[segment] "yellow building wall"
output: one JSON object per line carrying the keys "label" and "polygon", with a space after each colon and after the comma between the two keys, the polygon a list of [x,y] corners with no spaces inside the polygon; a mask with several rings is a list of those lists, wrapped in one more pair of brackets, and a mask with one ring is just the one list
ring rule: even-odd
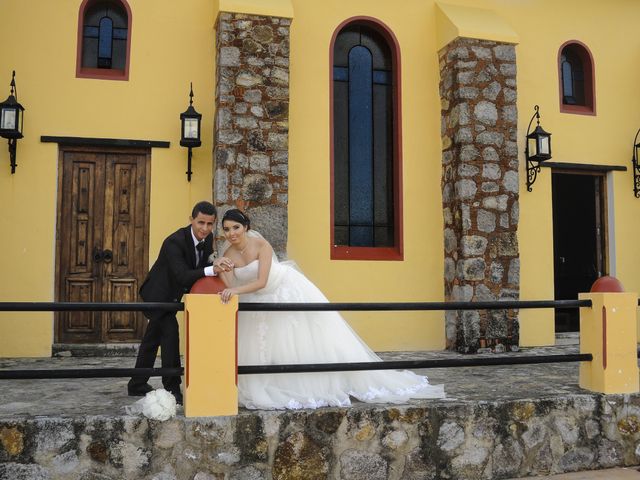
{"label": "yellow building wall", "polygon": [[[596,0],[555,2],[550,0],[523,3],[503,2],[495,0],[494,4],[520,35],[521,43],[517,46],[519,133],[520,152],[524,152],[524,136],[535,105],[539,105],[543,127],[552,134],[553,162],[627,166],[627,172],[614,171],[609,174],[606,182],[613,182],[613,196],[607,199],[613,206],[613,236],[609,236],[610,252],[615,246],[615,258],[611,258],[610,269],[630,293],[639,291],[640,277],[636,266],[640,264],[640,251],[635,240],[640,233],[637,218],[640,201],[634,197],[631,161],[633,138],[640,125],[640,115],[632,100],[636,95],[637,87],[634,80],[640,72],[640,67],[633,57],[640,51],[640,39],[631,33],[635,30],[634,20],[640,12],[640,3],[626,1],[600,2]],[[553,298],[553,252],[551,192],[551,170],[543,168],[531,192],[525,191],[524,158],[521,153],[521,182],[519,239],[521,258],[521,299],[540,299]],[[587,45],[592,54],[595,68],[596,116],[560,113],[557,59],[560,46],[570,40],[578,40]],[[521,310],[521,342],[523,346],[553,343],[553,311]]]}
{"label": "yellow building wall", "polygon": [[[129,0],[133,16],[130,79],[126,82],[75,78],[78,0],[4,0],[0,5],[0,17],[26,20],[6,22],[0,32],[0,96],[6,97],[12,69],[16,70],[20,102],[26,107],[25,138],[18,143],[18,168],[15,176],[9,173],[7,148],[0,149],[0,228],[4,236],[0,253],[0,301],[45,301],[54,300],[55,268],[55,226],[58,146],[39,142],[41,135],[170,140],[171,149],[152,149],[150,262],[154,262],[164,236],[186,223],[193,202],[212,198],[212,169],[215,37],[214,26],[218,10],[236,11],[291,16],[289,178],[289,255],[332,301],[443,301],[443,225],[440,183],[441,161],[438,37],[458,26],[463,34],[488,35],[486,24],[473,26],[473,18],[463,14],[464,25],[443,25],[442,10],[434,0],[405,0],[402,5],[384,0],[327,0],[321,3],[304,0],[193,0],[186,6],[169,0]],[[454,12],[465,6],[490,11],[503,37],[513,31],[517,37],[519,152],[534,105],[539,104],[543,127],[552,133],[553,161],[630,166],[631,145],[640,117],[633,103],[640,66],[635,61],[640,41],[633,33],[640,9],[638,2],[583,0],[516,2],[501,0],[449,0]],[[401,55],[404,261],[330,261],[329,47],[335,28],[347,18],[364,15],[374,17],[386,24],[398,39]],[[521,299],[553,299],[553,255],[550,169],[543,169],[531,193],[526,191],[523,153],[520,157],[520,220],[518,233],[521,264]],[[444,347],[444,312],[365,312],[346,315],[356,330],[376,350],[440,349]],[[628,292],[640,290],[637,208],[640,201],[632,196],[632,172],[611,172],[614,232],[609,239],[616,251],[612,266]],[[574,38],[588,45],[594,57],[597,116],[559,113],[557,58],[559,46]],[[48,356],[53,338],[53,313],[0,313],[0,356]],[[203,146],[195,151],[192,183],[186,182],[186,150],[179,146],[179,115],[187,106],[189,81],[194,81],[195,106],[203,115]],[[521,345],[553,344],[554,339],[552,310],[521,310]]]}
{"label": "yellow building wall", "polygon": [[[40,142],[41,135],[171,141],[170,149],[152,148],[151,155],[150,231],[149,259],[153,262],[166,235],[187,223],[193,204],[202,199],[212,199],[212,171],[214,64],[215,54],[214,9],[210,0],[190,0],[188,8],[178,8],[172,0],[129,0],[132,16],[129,81],[75,78],[79,0],[29,0],[3,0],[0,4],[0,17],[5,20],[0,31],[0,97],[8,96],[12,70],[16,70],[19,100],[25,108],[24,138],[18,142],[16,174],[10,175],[7,147],[0,148],[0,229],[2,236],[0,255],[0,301],[53,301],[55,280],[55,231],[58,165],[58,146]],[[0,313],[0,357],[49,356],[53,339],[53,313],[6,313]],[[202,147],[194,150],[192,181],[186,179],[186,149],[180,147],[180,114],[188,106],[189,82],[193,82],[195,108],[203,114]]]}
{"label": "yellow building wall", "polygon": [[[289,254],[333,301],[438,301],[443,299],[443,250],[440,184],[441,168],[440,114],[438,90],[437,32],[444,36],[452,29],[437,18],[442,13],[433,1],[405,1],[400,9],[394,2],[362,0],[315,2],[293,0],[295,16],[291,31],[291,57]],[[640,40],[632,34],[640,5],[634,2],[562,1],[511,2],[502,0],[453,0],[447,4],[491,10],[517,33],[517,62],[520,168],[520,221],[518,233],[521,263],[521,300],[552,299],[554,294],[551,170],[543,169],[531,193],[525,190],[524,137],[535,104],[541,105],[542,125],[552,133],[553,161],[629,166],[633,136],[640,125],[640,115],[631,100],[637,95],[634,80],[640,72],[640,66],[634,60]],[[402,63],[402,95],[404,234],[404,262],[331,261],[329,257],[330,230],[329,59],[330,39],[336,27],[348,17],[369,15],[385,23],[398,38]],[[440,312],[411,313],[349,314],[352,325],[374,349],[436,349],[444,346],[444,314]],[[632,171],[612,173],[615,232],[610,240],[617,253],[612,261],[617,276],[629,291],[638,291],[640,252],[636,245],[640,227],[636,219],[640,201],[632,196]],[[595,65],[597,116],[560,113],[557,59],[559,46],[575,38],[590,47]],[[525,346],[554,344],[554,321],[553,310],[520,310],[521,345]],[[461,29],[468,34],[487,31],[485,24],[474,26],[467,15]],[[499,29],[491,39],[506,39],[510,30],[497,21]]]}
{"label": "yellow building wall", "polygon": [[[411,1],[399,8],[391,2],[360,0],[347,1],[328,0],[321,5],[315,2],[293,1],[295,15],[291,30],[289,181],[289,234],[288,253],[333,302],[379,302],[443,301],[443,226],[440,186],[440,101],[438,91],[438,67],[434,31],[434,7],[432,2]],[[337,26],[348,18],[362,15],[374,17],[385,23],[397,37],[401,50],[404,219],[404,261],[360,261],[330,260],[330,127],[329,123],[330,41]],[[363,312],[345,314],[354,328],[374,350],[442,349],[444,345],[444,312]]]}

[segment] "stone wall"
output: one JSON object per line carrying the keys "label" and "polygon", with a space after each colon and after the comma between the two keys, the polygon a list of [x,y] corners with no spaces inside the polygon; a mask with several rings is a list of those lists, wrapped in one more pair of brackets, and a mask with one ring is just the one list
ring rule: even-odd
{"label": "stone wall", "polygon": [[228,207],[239,207],[246,211],[252,220],[253,226],[269,240],[280,257],[285,256],[287,239],[289,70],[289,39],[290,19],[220,12],[216,28],[216,81],[215,104],[216,108],[214,156],[215,160],[214,202],[222,214]]}
{"label": "stone wall", "polygon": [[[456,40],[439,52],[440,67],[441,129],[443,147],[442,160],[442,191],[444,222],[445,274],[445,300],[450,301],[469,301],[514,300],[519,299],[519,255],[517,239],[519,178],[518,168],[515,46],[489,41],[460,38]],[[517,311],[494,310],[490,311],[446,311],[447,348],[465,352],[474,352],[480,349],[507,350],[517,347],[519,340]]]}
{"label": "stone wall", "polygon": [[499,479],[638,464],[640,457],[640,395],[577,394],[545,400],[498,402],[444,402],[394,408],[371,408],[321,409],[316,411],[244,412],[236,417],[190,419],[178,418],[164,422],[151,421],[141,417],[25,417],[0,420],[0,479],[23,480],[67,479],[80,480],[254,480],[271,479],[288,480],[341,479],[358,480]]}

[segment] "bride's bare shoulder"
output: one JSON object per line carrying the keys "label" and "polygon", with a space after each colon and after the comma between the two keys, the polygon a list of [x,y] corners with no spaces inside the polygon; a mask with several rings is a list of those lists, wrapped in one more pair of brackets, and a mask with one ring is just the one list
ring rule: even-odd
{"label": "bride's bare shoulder", "polygon": [[272,249],[271,245],[270,244],[266,239],[262,238],[255,238],[257,248],[260,250],[265,249],[263,248]]}

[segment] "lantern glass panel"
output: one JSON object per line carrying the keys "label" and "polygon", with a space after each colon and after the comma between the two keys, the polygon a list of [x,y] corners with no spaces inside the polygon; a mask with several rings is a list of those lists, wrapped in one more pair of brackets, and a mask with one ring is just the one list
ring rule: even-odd
{"label": "lantern glass panel", "polygon": [[198,119],[194,118],[184,118],[184,128],[183,137],[186,139],[198,139]]}
{"label": "lantern glass panel", "polygon": [[1,110],[0,121],[0,128],[6,130],[16,130],[16,109],[10,108],[4,108]]}
{"label": "lantern glass panel", "polygon": [[537,150],[538,146],[535,138],[527,138],[528,144],[529,157],[530,156],[534,156],[538,154]]}
{"label": "lantern glass panel", "polygon": [[549,155],[550,153],[549,138],[548,136],[540,136],[538,140],[538,150],[537,154],[544,155]]}

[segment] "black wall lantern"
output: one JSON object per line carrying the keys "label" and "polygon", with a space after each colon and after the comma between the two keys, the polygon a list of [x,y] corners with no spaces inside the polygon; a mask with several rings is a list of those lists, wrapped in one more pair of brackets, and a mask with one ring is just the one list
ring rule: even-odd
{"label": "black wall lantern", "polygon": [[17,140],[23,138],[22,130],[23,126],[23,117],[24,108],[17,100],[17,90],[15,82],[15,71],[13,71],[10,86],[11,88],[9,97],[3,102],[0,103],[0,137],[8,139],[11,169],[11,173],[14,174],[17,165],[16,160]]}
{"label": "black wall lantern", "polygon": [[[526,183],[527,187],[527,191],[531,192],[534,183],[540,170],[540,164],[545,161],[551,158],[551,134],[545,131],[540,125],[539,105],[534,105],[535,112],[530,121],[527,130],[525,152],[527,179]],[[534,119],[537,119],[537,126],[531,133],[530,130]]]}
{"label": "black wall lantern", "polygon": [[180,114],[181,124],[181,136],[180,145],[188,148],[188,166],[186,174],[189,182],[190,182],[192,173],[191,167],[192,155],[192,148],[201,146],[201,141],[200,137],[201,129],[201,121],[202,115],[195,110],[192,104],[193,102],[193,96],[192,82],[190,85],[190,101],[189,106],[186,111]]}
{"label": "black wall lantern", "polygon": [[640,143],[637,143],[638,137],[640,133],[640,128],[635,136],[634,141],[632,160],[633,169],[634,187],[634,194],[636,198],[640,198],[640,167],[638,163],[638,151],[640,148]]}

